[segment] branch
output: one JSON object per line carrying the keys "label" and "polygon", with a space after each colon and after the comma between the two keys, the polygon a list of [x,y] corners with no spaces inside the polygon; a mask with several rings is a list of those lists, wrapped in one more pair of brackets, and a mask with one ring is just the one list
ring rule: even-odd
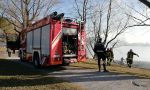
{"label": "branch", "polygon": [[[142,24],[146,25],[145,22],[150,19],[150,18],[146,18],[145,20],[142,20],[138,18],[133,16],[126,13],[127,15],[133,18],[134,21],[138,23],[138,25]],[[138,20],[139,21],[135,21],[134,19]]]}
{"label": "branch", "polygon": [[[40,7],[41,1],[42,0],[38,0],[37,4],[37,8],[33,7],[32,18],[31,16],[30,21],[33,21],[37,15],[38,13],[38,11]],[[44,6],[41,7],[42,9]]]}
{"label": "branch", "polygon": [[86,46],[90,54],[90,56],[91,54],[93,58],[94,57],[90,49],[86,43]]}
{"label": "branch", "polygon": [[141,22],[141,23],[144,22],[140,19],[128,14],[128,16],[129,16]]}
{"label": "branch", "polygon": [[102,11],[100,9],[100,14],[99,23],[98,36],[98,38],[100,38],[101,32],[102,20]]}
{"label": "branch", "polygon": [[[17,25],[12,21],[8,18],[6,18],[7,21],[12,24],[16,27],[22,29],[22,27],[20,27]],[[16,32],[21,32],[19,31],[15,29]]]}
{"label": "branch", "polygon": [[86,24],[86,20],[87,8],[88,0],[84,0],[83,5],[83,20]]}
{"label": "branch", "polygon": [[16,8],[21,12],[21,10],[18,6],[18,5],[15,4],[14,0],[11,0],[11,1]]}
{"label": "branch", "polygon": [[[15,15],[17,14],[8,7],[10,12],[11,12],[10,14],[8,11],[8,9],[6,13],[8,14],[6,16],[10,15],[8,16],[12,17],[12,19],[14,19],[20,23],[22,23],[19,18],[19,15]],[[12,14],[11,15],[11,13],[12,13]]]}
{"label": "branch", "polygon": [[[113,40],[115,40],[120,34],[122,34],[123,32],[125,32],[126,29],[129,27],[127,25],[129,21],[129,16],[128,19],[125,24],[124,27],[110,40],[107,42],[106,47],[109,45],[109,43],[111,43]],[[120,25],[120,24],[119,24]],[[120,26],[119,26],[120,27]]]}
{"label": "branch", "polygon": [[115,46],[119,41],[117,39],[116,43],[115,41],[111,48],[114,48]]}
{"label": "branch", "polygon": [[109,1],[109,6],[107,16],[107,26],[105,34],[105,38],[103,43],[105,44],[106,42],[108,37],[109,25],[111,14],[111,6],[112,0]]}
{"label": "branch", "polygon": [[138,26],[150,26],[150,24],[139,24],[141,25],[137,24],[135,25],[128,26],[125,28],[128,28]]}
{"label": "branch", "polygon": [[146,0],[139,0],[140,2],[144,4],[148,7],[150,8],[150,2]]}
{"label": "branch", "polygon": [[77,0],[75,0],[75,3],[78,15],[81,17],[81,21],[82,20],[82,16],[80,12],[79,6],[77,2]]}
{"label": "branch", "polygon": [[134,9],[135,8],[128,6],[130,5],[127,5],[129,8],[133,10],[137,13],[146,18],[149,18],[147,17],[138,11]]}
{"label": "branch", "polygon": [[52,7],[58,3],[60,3],[56,0],[49,0],[49,2],[47,2],[47,7],[46,5],[47,9],[46,7],[45,12],[44,16],[47,16]]}
{"label": "branch", "polygon": [[36,0],[34,0],[32,5],[31,6],[28,11],[30,12],[33,7],[34,9],[35,3]]}
{"label": "branch", "polygon": [[6,9],[4,9],[1,13],[1,17],[5,17],[4,16]]}

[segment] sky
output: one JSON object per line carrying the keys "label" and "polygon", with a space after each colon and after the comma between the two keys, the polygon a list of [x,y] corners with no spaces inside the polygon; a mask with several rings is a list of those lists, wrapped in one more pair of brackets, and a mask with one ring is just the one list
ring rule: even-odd
{"label": "sky", "polygon": [[[139,27],[134,27],[127,30],[127,31],[122,37],[126,42],[131,43],[142,43],[146,44],[146,43],[150,44],[150,26],[143,27],[145,26],[140,27],[138,26]],[[124,1],[124,3],[134,8],[139,11],[142,10],[144,10],[142,7],[146,8],[146,6],[142,4],[137,0],[121,0],[119,1]],[[142,16],[137,14],[138,13],[133,13],[133,15],[139,18],[143,19],[143,17]],[[150,21],[146,22],[149,24],[150,24]],[[144,13],[145,13],[145,11],[141,11]],[[149,8],[148,11],[150,10]],[[138,15],[135,15],[136,14]]]}
{"label": "sky", "polygon": [[59,13],[64,13],[65,15],[65,17],[72,17],[72,12],[71,14],[72,10],[71,10],[73,6],[74,0],[60,0],[60,2],[53,10],[53,11],[57,11]]}
{"label": "sky", "polygon": [[[120,39],[126,41],[124,42],[133,43],[149,43],[150,45],[150,26],[148,27],[136,27],[128,29],[123,35],[119,37]],[[58,11],[60,14],[61,12],[65,13],[65,17],[73,17],[74,14],[72,13],[73,11],[73,9],[71,9],[73,6],[74,0],[59,0],[61,1],[60,5],[59,3],[55,9],[54,7],[54,11]],[[139,4],[141,3],[137,0],[116,0],[121,6],[126,5],[130,6],[131,7],[136,9],[137,10],[141,10],[139,11],[144,10],[140,8],[144,6],[145,5]],[[133,15],[139,18],[143,18],[142,16],[137,14],[137,15],[133,13]],[[150,23],[150,22],[146,22],[149,23]],[[150,9],[149,10],[150,12]]]}

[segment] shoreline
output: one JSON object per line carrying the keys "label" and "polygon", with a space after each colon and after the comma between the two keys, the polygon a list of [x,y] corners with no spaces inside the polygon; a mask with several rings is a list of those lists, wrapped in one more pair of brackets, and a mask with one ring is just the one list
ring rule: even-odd
{"label": "shoreline", "polygon": [[[132,67],[136,68],[147,69],[150,70],[150,61],[133,61]],[[115,60],[115,62],[114,63],[118,64],[118,65],[122,65],[127,67],[127,65],[126,62],[123,62],[123,64],[121,64],[121,61],[118,60]],[[124,60],[125,61],[125,60]]]}
{"label": "shoreline", "polygon": [[[132,67],[130,68],[125,65],[123,65],[123,66],[119,64],[114,63],[110,66],[107,66],[107,68],[110,72],[114,72],[118,73],[127,74],[131,75],[136,76],[147,78],[150,78],[150,69],[140,68],[136,67]],[[92,59],[88,59],[88,61],[87,62],[75,63],[71,64],[71,66],[80,67],[90,69],[97,69],[98,70],[97,60]]]}

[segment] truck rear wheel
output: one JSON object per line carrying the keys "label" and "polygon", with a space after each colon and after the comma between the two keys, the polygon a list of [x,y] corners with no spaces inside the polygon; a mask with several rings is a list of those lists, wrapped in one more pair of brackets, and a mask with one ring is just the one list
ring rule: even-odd
{"label": "truck rear wheel", "polygon": [[65,66],[69,66],[70,62],[69,64],[68,59],[63,59],[63,61],[62,65]]}
{"label": "truck rear wheel", "polygon": [[35,54],[33,59],[33,63],[36,68],[40,68],[41,66],[39,60],[39,55]]}
{"label": "truck rear wheel", "polygon": [[23,54],[22,56],[23,52],[21,51],[19,51],[19,53],[20,61],[23,62],[24,61],[23,58]]}

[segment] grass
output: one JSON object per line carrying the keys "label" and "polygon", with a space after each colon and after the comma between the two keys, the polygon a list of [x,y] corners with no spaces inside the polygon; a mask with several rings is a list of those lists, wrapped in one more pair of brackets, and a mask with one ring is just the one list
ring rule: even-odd
{"label": "grass", "polygon": [[[112,64],[111,66],[107,66],[107,69],[112,72],[115,72],[120,73],[133,75],[141,77],[150,78],[150,70],[149,69],[135,68],[136,67],[128,68],[127,66],[123,66],[116,64]],[[97,63],[96,60],[87,60],[89,61],[84,63],[80,62],[82,63],[76,63],[70,65],[72,66],[79,67],[91,69],[98,69]]]}
{"label": "grass", "polygon": [[[0,90],[85,90],[85,89],[78,85],[62,79],[63,78],[57,78],[48,76],[48,73],[58,70],[66,69],[59,66],[60,67],[55,67],[45,68],[44,71],[41,69],[39,70],[32,67],[30,67],[31,65],[25,63],[26,64],[21,64],[15,61],[9,60],[4,60],[0,59]],[[111,65],[113,66],[109,66],[107,67],[109,71],[114,72],[122,73],[127,74],[149,78],[150,78],[150,70],[146,69],[134,68],[129,68],[125,66],[121,66],[116,64]],[[71,66],[78,67],[93,69],[98,69],[97,62],[94,60],[88,60],[88,62],[84,63],[77,63],[71,64]],[[26,65],[30,65],[28,66]]]}
{"label": "grass", "polygon": [[[20,64],[14,61],[10,60],[2,60],[1,58],[0,63],[0,90],[84,90],[84,88],[80,87],[81,86],[69,82],[60,78],[51,77],[46,74],[49,72],[45,72],[42,70],[38,70],[32,67],[29,67],[23,64]],[[58,67],[60,68],[54,67],[50,68],[47,69],[51,72],[52,72],[56,70],[61,70],[64,68]]]}

